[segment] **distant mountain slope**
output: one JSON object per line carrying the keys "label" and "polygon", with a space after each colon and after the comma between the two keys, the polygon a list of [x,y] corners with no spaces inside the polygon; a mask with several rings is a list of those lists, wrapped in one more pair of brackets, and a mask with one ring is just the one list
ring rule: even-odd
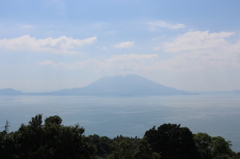
{"label": "distant mountain slope", "polygon": [[159,84],[137,75],[128,75],[124,76],[119,76],[105,77],[100,79],[85,87],[81,88],[66,89],[58,91],[45,93],[43,94],[54,95],[118,95],[122,96],[141,95],[187,95],[192,94],[192,93],[165,86]]}
{"label": "distant mountain slope", "polygon": [[141,95],[145,96],[154,95],[183,95],[206,94],[240,94],[240,90],[228,91],[205,92],[189,92],[165,86],[149,80],[140,76],[136,75],[130,75],[122,76],[118,75],[120,76],[111,76],[102,78],[92,83],[85,87],[79,88],[65,89],[58,91],[51,92],[33,93],[25,93],[10,88],[0,89],[0,95],[82,95],[105,96],[137,96]]}
{"label": "distant mountain slope", "polygon": [[240,90],[234,90],[232,91],[201,91],[203,92],[199,91],[195,93],[203,94],[218,95],[227,95],[240,94]]}
{"label": "distant mountain slope", "polygon": [[0,95],[22,95],[24,94],[20,91],[15,90],[10,88],[6,88],[4,89],[0,89]]}

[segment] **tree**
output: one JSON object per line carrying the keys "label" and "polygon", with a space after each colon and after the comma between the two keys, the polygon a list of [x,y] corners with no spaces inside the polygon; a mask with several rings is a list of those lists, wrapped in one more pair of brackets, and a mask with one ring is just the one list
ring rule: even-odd
{"label": "tree", "polygon": [[156,129],[155,127],[147,131],[146,131],[144,136],[149,144],[153,151],[159,153],[163,159],[195,159],[199,158],[199,154],[197,151],[196,146],[193,139],[193,135],[191,131],[188,128],[184,127],[180,127],[180,125],[174,124],[163,124]]}
{"label": "tree", "polygon": [[114,142],[113,149],[112,153],[106,158],[111,159],[159,159],[160,157],[160,155],[156,153],[153,152],[149,145],[144,139],[140,139],[136,137],[134,138],[124,137],[121,135],[113,139]]}
{"label": "tree", "polygon": [[51,116],[45,119],[45,126],[49,126],[53,124],[54,125],[60,126],[62,122],[62,120],[59,116],[55,115],[56,116]]}
{"label": "tree", "polygon": [[104,158],[109,155],[112,151],[112,147],[113,143],[112,139],[109,138],[105,136],[101,137],[99,135],[95,134],[93,135],[91,135],[86,138],[88,138],[88,142],[96,147],[96,155],[102,158]]}
{"label": "tree", "polygon": [[229,159],[229,158],[234,156],[234,152],[230,149],[231,143],[230,141],[226,141],[223,137],[218,136],[216,137],[212,137],[212,142],[211,146],[212,150],[212,155],[213,159]]}
{"label": "tree", "polygon": [[[86,138],[83,134],[85,129],[81,127],[78,124],[74,126],[67,126],[61,125],[62,119],[58,116],[52,116],[45,119],[45,125],[42,124],[42,115],[37,115],[31,119],[28,125],[22,124],[18,131],[8,134],[5,136],[0,135],[0,139],[5,143],[3,143],[4,150],[3,151],[4,155],[9,154],[11,155],[4,158],[29,158],[33,159],[38,158],[52,158],[50,159],[59,158],[71,159],[78,158],[89,159],[93,157],[95,151],[94,147],[89,145]],[[4,140],[1,139],[4,137]]]}
{"label": "tree", "polygon": [[157,153],[152,151],[152,150],[148,142],[143,138],[139,143],[139,146],[137,151],[135,155],[135,159],[159,159],[161,158],[160,154]]}
{"label": "tree", "polygon": [[77,124],[73,126],[64,126],[62,123],[62,119],[58,116],[51,116],[46,118],[43,124],[42,115],[40,114],[32,118],[27,125],[23,124],[20,127],[17,131],[9,133],[6,131],[0,132],[0,154],[1,158],[8,158],[13,159],[26,158],[37,159],[41,158],[52,159],[58,158],[71,159],[79,158],[86,159],[100,158],[117,159],[196,159],[239,159],[240,153],[236,153],[231,150],[231,142],[226,140],[220,136],[212,137],[205,133],[198,133],[194,135],[192,133],[188,128],[175,124],[163,124],[156,129],[155,126],[146,132],[142,139],[139,138],[125,137],[121,135],[111,139],[105,136],[101,137],[95,134],[88,137],[84,136],[84,128]]}
{"label": "tree", "polygon": [[212,159],[212,137],[205,133],[198,133],[194,135],[194,140],[196,144],[199,154],[200,152],[201,159]]}
{"label": "tree", "polygon": [[196,144],[198,150],[201,155],[201,159],[229,159],[234,157],[238,155],[231,150],[230,145],[231,147],[231,142],[229,141],[227,141],[223,138],[219,136],[215,137],[212,137],[205,133],[198,133],[194,135],[194,140]]}

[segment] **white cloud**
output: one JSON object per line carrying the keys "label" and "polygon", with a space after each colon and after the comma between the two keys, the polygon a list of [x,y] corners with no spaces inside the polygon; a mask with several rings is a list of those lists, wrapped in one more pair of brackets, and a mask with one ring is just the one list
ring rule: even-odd
{"label": "white cloud", "polygon": [[51,61],[45,61],[40,64],[45,65],[51,66],[56,68],[75,69],[79,69],[91,71],[127,71],[131,72],[138,71],[143,71],[147,72],[152,71],[158,72],[159,71],[165,71],[169,73],[188,72],[193,72],[201,70],[217,70],[219,71],[231,68],[240,68],[240,41],[234,43],[230,43],[227,39],[235,34],[231,32],[226,32],[210,33],[207,31],[197,31],[193,32],[190,32],[180,35],[171,41],[163,43],[159,49],[163,52],[170,54],[167,60],[166,58],[162,59],[158,54],[146,54],[142,55],[136,54],[132,54],[116,55],[104,60],[90,59],[85,61],[81,61],[73,63],[55,63]]}
{"label": "white cloud", "polygon": [[102,47],[98,47],[98,49],[107,50],[108,48],[104,46]]}
{"label": "white cloud", "polygon": [[30,25],[23,25],[22,28],[25,29],[32,28],[34,26]]}
{"label": "white cloud", "polygon": [[184,24],[176,23],[178,24],[170,24],[164,21],[155,21],[157,22],[152,22],[148,23],[150,27],[150,30],[153,31],[158,31],[160,27],[161,28],[176,29],[180,29],[186,27]]}
{"label": "white cloud", "polygon": [[50,52],[64,54],[69,54],[78,53],[78,52],[71,50],[86,45],[93,44],[97,39],[97,37],[93,37],[81,40],[77,39],[74,39],[70,37],[63,36],[58,38],[53,39],[55,38],[50,37],[43,39],[37,39],[28,35],[25,35],[20,37],[11,39],[1,39],[0,42],[0,48],[1,48],[18,51],[19,50],[29,51],[46,52]]}
{"label": "white cloud", "polygon": [[232,45],[225,39],[235,34],[232,32],[224,32],[214,33],[210,33],[207,31],[202,31],[204,32],[199,31],[195,31],[193,32],[189,32],[179,36],[176,38],[171,42],[167,42],[163,43],[163,47],[161,47],[165,50],[163,51],[176,53],[180,52],[193,51],[200,50],[200,51],[204,50],[221,49],[224,47],[229,47],[229,45]]}
{"label": "white cloud", "polygon": [[167,61],[165,61],[165,65],[170,69],[174,68],[178,70],[186,71],[191,70],[191,71],[198,70],[202,70],[207,68],[212,69],[224,69],[228,67],[240,67],[240,41],[235,43],[231,43],[226,39],[235,34],[232,32],[227,32],[209,33],[209,31],[196,31],[192,32],[189,32],[179,36],[170,42],[166,42],[161,45],[163,46],[157,47],[158,50],[162,50],[166,52],[172,53],[173,57]]}
{"label": "white cloud", "polygon": [[116,71],[133,70],[131,71],[138,70],[147,70],[151,69],[152,64],[159,58],[158,55],[154,54],[136,55],[138,54],[125,54],[123,55],[117,55],[105,60],[99,61],[101,60],[94,59],[90,59],[85,61],[81,61],[70,64],[66,63],[55,63],[50,60],[44,61],[39,64],[41,65],[52,66],[55,68],[74,69],[82,69],[90,71]]}
{"label": "white cloud", "polygon": [[42,62],[41,61],[40,65],[49,65],[54,66],[56,64],[50,60],[47,60]]}
{"label": "white cloud", "polygon": [[126,42],[118,43],[118,44],[113,47],[120,48],[129,48],[134,46],[134,41],[128,41]]}

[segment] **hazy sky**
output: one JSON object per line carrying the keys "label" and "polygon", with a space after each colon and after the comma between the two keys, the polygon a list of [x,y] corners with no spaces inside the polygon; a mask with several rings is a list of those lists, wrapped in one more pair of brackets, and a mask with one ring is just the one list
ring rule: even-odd
{"label": "hazy sky", "polygon": [[240,90],[240,0],[235,0],[0,0],[0,88],[12,88],[24,91],[46,91],[85,86],[98,79],[105,76],[136,74],[164,85],[184,90],[194,90],[199,91],[212,90]]}

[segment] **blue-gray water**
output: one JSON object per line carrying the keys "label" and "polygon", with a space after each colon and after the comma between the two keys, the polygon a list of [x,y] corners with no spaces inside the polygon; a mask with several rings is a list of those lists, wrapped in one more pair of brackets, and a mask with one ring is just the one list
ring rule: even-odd
{"label": "blue-gray water", "polygon": [[78,96],[0,96],[0,130],[3,130],[3,128],[7,119],[11,123],[10,131],[14,131],[17,130],[21,123],[27,124],[35,114],[43,114],[44,118],[54,115],[59,115],[63,120],[63,125],[73,125],[78,123],[85,128],[85,135],[96,134],[103,136],[114,137],[121,134],[125,136],[142,137],[144,133],[155,125],[158,126],[164,123],[176,123],[189,128],[194,133],[201,132],[205,132],[212,136],[222,136],[227,140],[231,140],[233,145],[232,147],[236,152],[240,151],[240,95],[190,95],[188,96],[163,96],[141,97],[100,97]]}

